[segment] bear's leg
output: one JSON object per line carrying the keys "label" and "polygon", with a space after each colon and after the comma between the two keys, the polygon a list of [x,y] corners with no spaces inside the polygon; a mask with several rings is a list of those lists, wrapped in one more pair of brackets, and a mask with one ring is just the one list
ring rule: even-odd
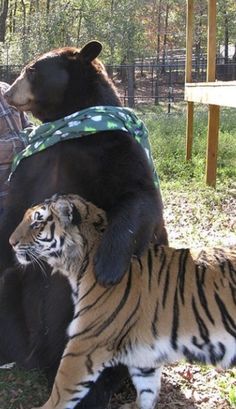
{"label": "bear's leg", "polygon": [[119,204],[113,207],[111,210],[107,211],[108,225],[102,239],[95,258],[95,271],[98,282],[102,285],[106,286],[113,285],[120,281],[125,273],[128,269],[132,255],[140,256],[153,237],[155,226],[154,221],[158,220],[158,210],[155,201],[146,193],[137,194],[127,194]]}
{"label": "bear's leg", "polygon": [[13,268],[9,269],[2,273],[0,280],[0,364],[12,362],[16,362],[21,365],[23,365],[29,353],[27,342],[27,337],[28,335],[23,313],[21,295],[21,286],[22,286],[20,274]]}
{"label": "bear's leg", "polygon": [[83,399],[76,407],[76,409],[106,409],[114,393],[118,392],[121,387],[122,383],[130,376],[126,367],[122,365],[120,365],[113,368],[108,368],[104,370],[98,379],[95,383],[91,388],[89,392]]}

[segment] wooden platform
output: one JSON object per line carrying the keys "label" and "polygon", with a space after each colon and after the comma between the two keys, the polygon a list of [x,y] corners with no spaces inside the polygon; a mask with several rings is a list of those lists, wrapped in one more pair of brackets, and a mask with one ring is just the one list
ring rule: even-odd
{"label": "wooden platform", "polygon": [[195,102],[199,103],[215,105],[228,107],[232,107],[236,108],[236,81],[230,81],[226,82],[220,81],[214,81],[216,82],[193,83],[185,83],[185,100],[189,102]]}
{"label": "wooden platform", "polygon": [[186,160],[190,160],[192,155],[193,135],[194,109],[194,102],[208,104],[208,124],[206,162],[206,183],[211,186],[215,187],[216,183],[218,142],[220,115],[220,106],[232,107],[236,108],[236,81],[227,82],[215,81],[216,67],[216,26],[217,4],[217,0],[208,0],[208,19],[207,52],[207,78],[205,83],[192,83],[192,59],[193,37],[193,20],[195,8],[194,7],[195,0],[187,0],[187,14],[186,37],[186,57],[185,86],[185,99],[187,103],[186,143]]}

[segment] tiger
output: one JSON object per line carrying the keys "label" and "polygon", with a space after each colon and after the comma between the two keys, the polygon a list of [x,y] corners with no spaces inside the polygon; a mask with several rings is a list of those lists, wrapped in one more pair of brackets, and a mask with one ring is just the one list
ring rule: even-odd
{"label": "tiger", "polygon": [[18,261],[22,265],[45,261],[52,267],[52,273],[59,272],[67,277],[71,285],[74,308],[74,316],[68,328],[68,342],[62,357],[50,397],[40,409],[73,409],[88,392],[104,368],[121,363],[127,365],[137,393],[137,401],[131,405],[142,409],[153,409],[158,401],[161,385],[161,373],[164,364],[173,362],[184,358],[191,363],[197,362],[221,366],[227,368],[236,364],[236,248],[232,246],[227,248],[178,249],[152,243],[141,257],[133,256],[126,274],[117,285],[110,287],[103,287],[96,281],[93,259],[107,225],[107,221],[105,212],[76,195],[56,195],[27,210],[22,220],[9,239]]}

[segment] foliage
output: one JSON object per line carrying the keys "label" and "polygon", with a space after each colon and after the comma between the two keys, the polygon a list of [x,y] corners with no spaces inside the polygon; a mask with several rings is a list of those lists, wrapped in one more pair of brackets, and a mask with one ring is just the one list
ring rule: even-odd
{"label": "foliage", "polygon": [[[163,57],[165,52],[174,48],[185,49],[185,38],[186,2],[180,0],[55,0],[1,0],[1,6],[6,5],[7,14],[0,13],[0,22],[4,33],[4,39],[0,47],[0,62],[23,65],[36,55],[53,48],[67,45],[80,46],[89,40],[95,38],[103,42],[104,46],[103,60],[107,63],[114,63],[131,62],[136,58],[152,56],[156,59],[160,52]],[[227,37],[228,43],[236,44],[236,5],[235,0],[218,0],[218,45],[225,43]],[[198,53],[206,52],[207,0],[195,0],[195,46]]]}

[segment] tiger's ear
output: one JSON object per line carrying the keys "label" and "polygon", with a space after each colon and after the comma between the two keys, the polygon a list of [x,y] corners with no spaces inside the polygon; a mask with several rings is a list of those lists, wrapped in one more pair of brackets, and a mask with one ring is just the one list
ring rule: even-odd
{"label": "tiger's ear", "polygon": [[80,55],[86,62],[90,62],[94,60],[100,53],[102,49],[102,44],[99,42],[94,40],[87,43],[80,51]]}
{"label": "tiger's ear", "polygon": [[53,203],[52,202],[51,208],[52,212],[57,216],[64,226],[71,224],[79,225],[81,222],[81,217],[79,212],[74,204],[68,200],[64,199],[58,199],[58,200]]}
{"label": "tiger's ear", "polygon": [[71,220],[72,224],[73,224],[78,226],[81,222],[82,220],[80,212],[78,210],[74,204],[72,204],[73,209],[72,212],[72,222]]}

